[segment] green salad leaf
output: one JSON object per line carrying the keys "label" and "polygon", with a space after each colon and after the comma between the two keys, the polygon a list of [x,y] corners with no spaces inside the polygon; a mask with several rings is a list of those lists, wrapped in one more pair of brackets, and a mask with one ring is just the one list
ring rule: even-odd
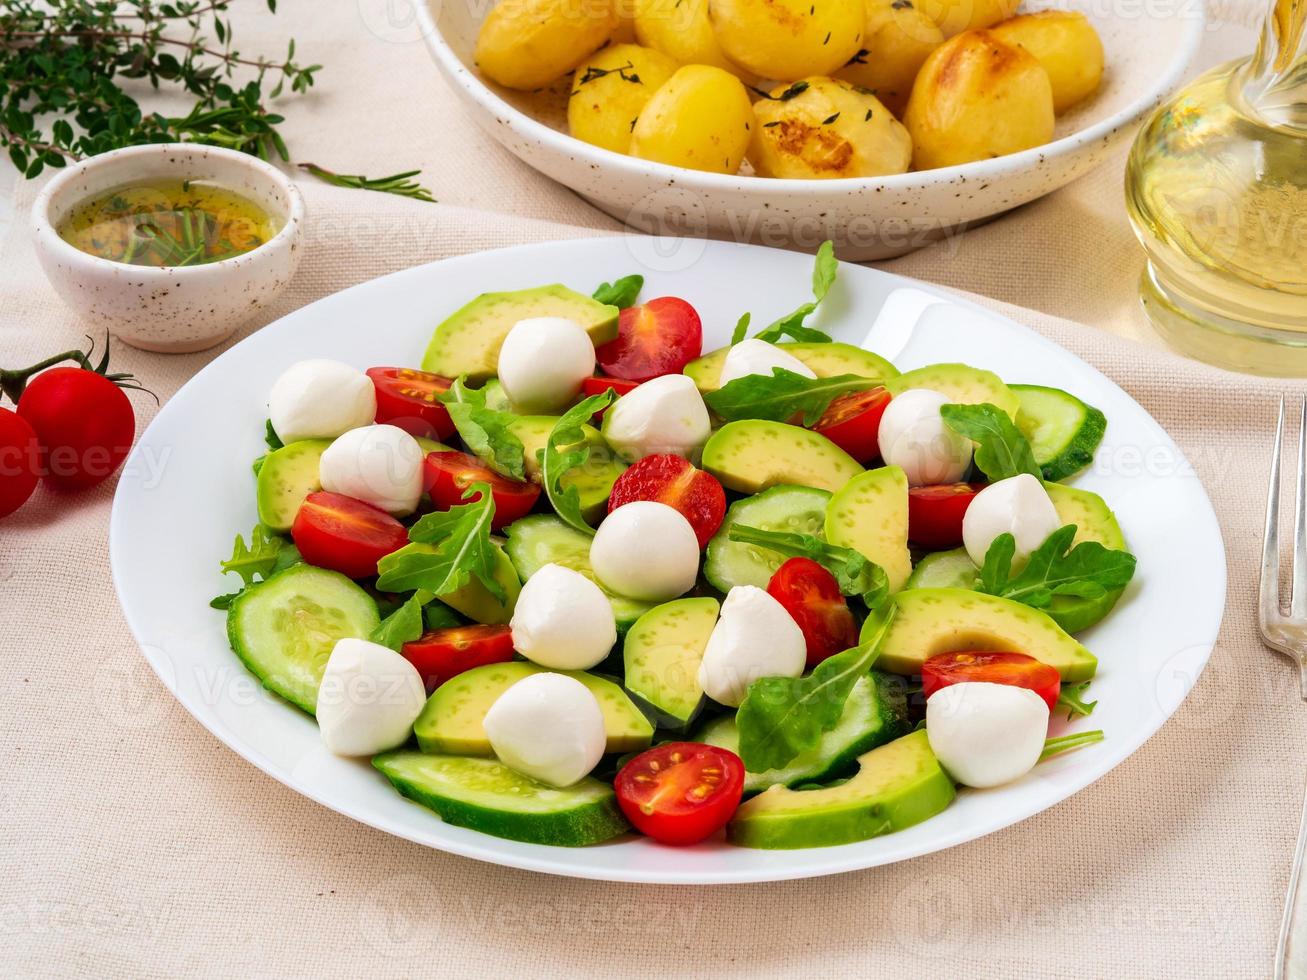
{"label": "green salad leaf", "polygon": [[1077,716],[1087,716],[1091,714],[1096,706],[1097,701],[1084,701],[1085,692],[1091,681],[1084,681],[1079,683],[1069,684],[1063,683],[1060,688],[1056,710],[1068,712],[1066,716],[1068,721]]}
{"label": "green salad leaf", "polygon": [[741,342],[746,338],[749,325],[751,321],[751,313],[745,312],[738,320],[736,325],[733,330],[730,345],[733,346]]}
{"label": "green salad leaf", "polygon": [[759,419],[786,422],[800,415],[804,425],[814,425],[834,400],[842,394],[876,387],[879,383],[876,379],[847,375],[813,379],[777,366],[771,375],[753,374],[738,378],[705,396],[704,400],[713,411],[726,420]]}
{"label": "green salad leaf", "polygon": [[764,677],[752,682],[738,710],[736,720],[739,733],[739,754],[747,770],[754,773],[785,766],[801,753],[816,746],[822,735],[837,725],[855,683],[871,669],[878,655],[878,646],[892,618],[892,610],[867,642],[823,660],[809,675],[800,678]]}
{"label": "green salad leaf", "polygon": [[1054,596],[1061,595],[1092,599],[1101,597],[1110,590],[1123,587],[1133,578],[1137,559],[1128,552],[1110,549],[1097,542],[1087,541],[1071,547],[1077,531],[1076,525],[1067,525],[1054,532],[1033,552],[1020,572],[1012,575],[1015,540],[1011,534],[1000,534],[987,550],[980,574],[979,590],[1037,608],[1048,607]]}
{"label": "green salad leaf", "polygon": [[586,463],[591,453],[591,447],[587,444],[583,427],[595,414],[611,405],[616,398],[616,394],[611,388],[602,393],[585,398],[566,412],[555,424],[540,455],[542,482],[550,504],[561,519],[570,526],[591,537],[595,532],[585,520],[580,507],[579,493],[575,486],[564,487],[561,481],[567,472]]}
{"label": "green salad leaf", "polygon": [[303,560],[296,546],[288,539],[271,532],[260,523],[253,528],[248,547],[240,534],[236,535],[231,558],[219,563],[223,573],[233,572],[239,575],[242,581],[242,589],[216,597],[209,602],[212,608],[224,610],[247,588]]}
{"label": "green salad leaf", "polygon": [[424,612],[424,624],[426,630],[436,630],[464,626],[468,621],[451,608],[438,601],[426,605]]}
{"label": "green salad leaf", "polygon": [[728,540],[766,548],[788,557],[804,557],[817,562],[834,576],[843,595],[859,597],[870,610],[876,610],[888,596],[888,580],[883,568],[854,549],[835,545],[814,536],[800,533],[771,531],[740,524],[730,526]]}
{"label": "green salad leaf", "polygon": [[816,254],[812,278],[813,300],[803,304],[791,313],[777,320],[756,335],[756,339],[774,343],[785,337],[802,342],[832,342],[832,337],[822,331],[804,326],[804,322],[825,298],[836,278],[838,266],[833,250],[833,242],[826,240],[819,248]]}
{"label": "green salad leaf", "polygon": [[271,451],[283,448],[284,444],[273,428],[272,421],[269,419],[265,421],[265,441]]}
{"label": "green salad leaf", "polygon": [[460,377],[438,398],[446,408],[462,440],[470,451],[497,472],[518,480],[525,480],[525,447],[510,427],[515,417],[512,413],[498,411],[486,407],[486,395],[483,390],[467,388],[464,378]]}
{"label": "green salad leaf", "polygon": [[396,652],[401,652],[404,644],[418,638],[423,633],[423,604],[416,594],[411,597],[385,618],[373,631],[369,639]]}
{"label": "green salad leaf", "polygon": [[1058,737],[1047,739],[1039,758],[1041,762],[1056,755],[1088,745],[1100,742],[1105,739],[1105,734],[1101,729],[1074,733]]}
{"label": "green salad leaf", "polygon": [[490,537],[494,512],[493,498],[487,483],[480,482],[470,485],[463,498],[471,502],[454,506],[448,511],[428,513],[421,518],[409,529],[410,542],[432,546],[428,549],[404,548],[385,557],[378,564],[377,588],[384,591],[405,592],[423,589],[436,596],[445,595],[462,587],[474,576],[502,604],[506,599],[503,588],[493,574],[497,562],[496,547]]}
{"label": "green salad leaf", "polygon": [[598,287],[592,295],[595,300],[604,304],[616,306],[623,309],[634,305],[643,284],[643,275],[633,274],[621,278],[611,283],[605,282]]}
{"label": "green salad leaf", "polygon": [[992,483],[1025,473],[1042,480],[1042,471],[1037,462],[1028,440],[1005,411],[989,403],[971,405],[947,404],[941,407],[940,414],[947,425],[976,444],[974,455],[975,464]]}

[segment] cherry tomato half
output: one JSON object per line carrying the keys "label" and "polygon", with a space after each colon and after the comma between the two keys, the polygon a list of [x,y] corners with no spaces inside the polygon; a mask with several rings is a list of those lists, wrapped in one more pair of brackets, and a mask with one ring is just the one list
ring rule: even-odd
{"label": "cherry tomato half", "polygon": [[889,392],[880,386],[862,391],[848,392],[834,399],[814,427],[815,431],[825,436],[859,462],[864,464],[879,457],[878,434],[881,418],[891,399]]}
{"label": "cherry tomato half", "polygon": [[0,519],[16,510],[29,499],[37,484],[41,469],[40,446],[36,433],[28,422],[14,412],[0,407]]}
{"label": "cherry tomato half", "polygon": [[963,682],[985,682],[1023,687],[1034,691],[1048,704],[1050,711],[1055,710],[1060,690],[1060,677],[1057,670],[1024,653],[1012,652],[958,652],[935,655],[926,660],[922,668],[923,694],[927,699],[940,688]]}
{"label": "cherry tomato half", "polygon": [[472,483],[486,482],[490,487],[495,510],[491,526],[497,531],[530,512],[541,492],[540,487],[530,481],[519,481],[502,475],[489,468],[475,456],[457,451],[428,453],[424,462],[424,486],[437,510],[448,510],[457,505],[480,500],[479,494],[467,499],[463,497]]}
{"label": "cherry tomato half", "polygon": [[403,644],[401,654],[414,665],[422,676],[428,692],[453,677],[472,668],[512,660],[514,651],[511,629],[508,625],[469,625],[425,631],[418,639]]}
{"label": "cherry tomato half", "polygon": [[741,801],[745,771],[743,763],[735,753],[719,747],[690,742],[673,742],[656,746],[634,757],[617,774],[614,785],[619,806],[636,829],[660,842],[681,845],[696,843],[715,833],[730,820]]}
{"label": "cherry tomato half", "polygon": [[60,490],[85,489],[99,484],[114,472],[128,455],[135,434],[135,416],[130,402],[124,391],[104,376],[79,367],[55,367],[39,374],[28,383],[17,404],[17,412],[34,430],[41,446],[44,478],[47,485]]}
{"label": "cherry tomato half", "polygon": [[448,390],[453,381],[442,376],[414,369],[395,367],[373,367],[365,372],[372,379],[376,392],[377,408],[375,422],[395,425],[415,436],[440,440],[448,439],[454,434],[455,428],[447,410],[438,400],[438,396]]}
{"label": "cherry tomato half", "polygon": [[291,536],[304,559],[311,564],[340,572],[352,578],[364,578],[376,575],[378,560],[405,546],[409,541],[407,530],[398,520],[376,507],[351,497],[327,491],[318,491],[308,495],[300,507],[291,528]]}
{"label": "cherry tomato half", "polygon": [[800,627],[806,643],[808,667],[813,667],[828,657],[857,645],[858,637],[857,623],[833,575],[818,563],[808,558],[794,557],[784,562],[773,575],[767,586],[767,592],[780,603]]}
{"label": "cherry tomato half", "polygon": [[910,488],[908,497],[909,539],[913,543],[932,550],[953,548],[961,545],[963,520],[970,503],[985,485],[980,483],[953,483]]}
{"label": "cherry tomato half", "polygon": [[622,379],[600,376],[583,379],[582,388],[583,395],[587,397],[600,394],[610,389],[616,392],[619,397],[628,393],[638,386],[639,382],[630,381]]}
{"label": "cherry tomato half", "polygon": [[691,523],[702,550],[717,531],[724,517],[726,506],[725,494],[721,483],[710,474],[693,466],[687,459],[674,454],[654,454],[642,458],[625,470],[614,483],[608,505],[609,514],[622,505],[635,501],[654,501],[664,503],[678,510]]}
{"label": "cherry tomato half", "polygon": [[680,373],[687,363],[700,356],[702,349],[702,329],[699,315],[689,303],[676,297],[661,297],[620,311],[618,338],[596,349],[597,362],[604,373],[612,377],[639,382],[663,375]]}

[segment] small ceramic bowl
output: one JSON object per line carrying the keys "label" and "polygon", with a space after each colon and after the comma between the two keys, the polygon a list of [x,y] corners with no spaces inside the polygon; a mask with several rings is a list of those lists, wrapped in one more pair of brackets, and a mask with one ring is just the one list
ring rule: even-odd
{"label": "small ceramic bowl", "polygon": [[[204,145],[175,143],[130,147],[90,158],[66,169],[48,183],[33,205],[32,218],[37,253],[45,273],[63,300],[95,327],[105,328],[133,347],[160,352],[189,352],[212,348],[254,318],[262,308],[284,290],[298,264],[305,208],[297,187],[278,169],[248,154]],[[180,267],[133,266],[86,254],[62,239],[55,229],[74,207],[95,196],[129,183],[168,178],[212,181],[261,205],[281,228],[275,236],[249,253],[209,264]]]}

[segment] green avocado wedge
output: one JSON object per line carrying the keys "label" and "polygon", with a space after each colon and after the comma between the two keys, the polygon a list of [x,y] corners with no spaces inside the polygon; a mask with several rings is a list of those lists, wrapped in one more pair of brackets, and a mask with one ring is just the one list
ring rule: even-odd
{"label": "green avocado wedge", "polygon": [[902,588],[912,572],[911,556],[908,545],[908,483],[904,471],[896,466],[884,466],[856,475],[834,494],[827,509],[824,529],[826,539],[833,544],[851,548],[880,565],[885,570],[891,594]]}
{"label": "green avocado wedge", "polygon": [[[1055,483],[1045,483],[1045,487],[1054,505],[1062,525],[1075,524],[1078,530],[1072,546],[1092,540],[1112,550],[1126,550],[1125,538],[1115,517],[1103,498],[1090,491]],[[1123,593],[1125,588],[1111,589],[1100,597],[1094,598],[1055,595],[1046,612],[1067,633],[1076,633],[1098,623],[1110,613]]]}
{"label": "green avocado wedge", "polygon": [[281,532],[289,531],[304,500],[309,494],[320,490],[319,465],[322,454],[331,443],[329,439],[311,439],[293,442],[262,457],[256,476],[256,499],[259,522],[270,529]]}
{"label": "green avocado wedge", "polygon": [[726,829],[729,841],[742,846],[771,849],[792,849],[842,845],[906,829],[945,810],[955,797],[955,786],[930,749],[925,730],[919,730],[874,749],[858,757],[858,771],[846,781],[826,787],[798,790],[776,785],[741,805]]}
{"label": "green avocado wedge", "polygon": [[[823,343],[782,342],[775,346],[801,361],[819,377],[830,377],[846,374],[883,380],[897,376],[899,372],[889,361],[871,352],[855,346],[837,342]],[[726,347],[711,352],[687,364],[683,372],[694,381],[701,393],[705,394],[718,389],[722,365],[730,348]]]}
{"label": "green avocado wedge", "polygon": [[[583,425],[584,443],[591,449],[586,463],[564,473],[561,482],[564,489],[573,487],[577,489],[582,515],[587,522],[597,526],[605,514],[613,485],[628,466],[607,445],[598,430],[588,425]],[[524,449],[524,466],[527,477],[537,483],[541,482],[539,455],[560,418],[553,416],[520,416],[509,422],[509,429],[522,442]],[[574,446],[561,446],[561,450],[569,450]]]}
{"label": "green avocado wedge", "polygon": [[720,604],[712,597],[691,597],[678,599],[658,605],[640,617],[627,633],[623,646],[624,681],[628,694],[656,713],[660,728],[681,732],[694,721],[706,699],[698,678],[699,667],[709,639],[717,622]]}
{"label": "green avocado wedge", "polygon": [[780,422],[750,419],[727,423],[710,437],[703,449],[702,466],[728,489],[747,494],[754,494],[777,485],[788,484],[835,491],[863,471],[863,467],[830,440],[814,431]]}
{"label": "green avocado wedge", "polygon": [[1019,397],[994,373],[963,364],[943,363],[923,367],[908,371],[886,382],[885,387],[895,396],[909,389],[918,388],[930,389],[945,395],[953,402],[959,404],[973,404],[990,403],[1003,410],[1015,420],[1020,407]]}

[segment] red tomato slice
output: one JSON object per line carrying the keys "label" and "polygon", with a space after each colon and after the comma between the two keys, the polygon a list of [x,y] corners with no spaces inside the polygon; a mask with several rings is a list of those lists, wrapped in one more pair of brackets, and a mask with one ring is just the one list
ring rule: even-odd
{"label": "red tomato slice", "polygon": [[55,367],[39,374],[29,382],[19,399],[16,410],[35,432],[41,446],[45,484],[59,490],[85,489],[99,484],[114,472],[128,455],[135,433],[135,417],[130,401],[122,389],[100,374],[78,367]]}
{"label": "red tomato slice", "polygon": [[696,843],[719,831],[730,819],[741,801],[745,768],[736,754],[720,747],[690,742],[673,742],[660,745],[641,753],[627,763],[617,774],[613,784],[619,805],[630,822],[641,832],[663,843],[681,845]]}
{"label": "red tomato slice", "polygon": [[1048,704],[1050,711],[1055,710],[1060,690],[1060,677],[1057,670],[1024,653],[1012,652],[957,652],[935,655],[926,660],[922,667],[923,694],[927,699],[940,688],[963,682],[985,682],[1023,687],[1034,691]]}
{"label": "red tomato slice", "polygon": [[600,394],[610,389],[616,392],[619,397],[628,393],[638,386],[639,382],[629,381],[623,379],[599,376],[584,379],[582,386],[583,395],[587,397]]}
{"label": "red tomato slice", "polygon": [[395,367],[376,367],[366,370],[375,385],[377,403],[376,422],[394,425],[415,436],[440,440],[448,439],[454,434],[455,428],[446,408],[436,399],[453,384],[450,378],[414,369]]}
{"label": "red tomato slice", "polygon": [[773,575],[768,584],[767,592],[781,604],[800,627],[807,647],[807,666],[812,667],[829,657],[857,645],[858,637],[857,623],[833,575],[818,563],[810,559],[795,556],[784,562]]}
{"label": "red tomato slice", "polygon": [[985,485],[980,483],[954,483],[910,488],[908,498],[909,540],[915,544],[933,550],[953,548],[961,545],[963,520],[970,503]]}
{"label": "red tomato slice", "polygon": [[889,392],[880,386],[866,390],[846,393],[833,400],[814,427],[815,431],[825,436],[859,462],[864,464],[879,457],[878,432],[881,418],[891,399]]}
{"label": "red tomato slice", "polygon": [[483,482],[489,484],[495,509],[492,526],[495,530],[499,530],[530,512],[541,492],[540,487],[528,481],[519,481],[502,475],[489,468],[476,457],[469,454],[455,451],[429,453],[424,460],[424,486],[437,510],[448,510],[457,505],[480,500],[479,494],[467,499],[463,497],[472,483]]}
{"label": "red tomato slice", "polygon": [[0,518],[6,516],[19,508],[34,492],[41,471],[40,446],[36,433],[27,421],[14,412],[0,407]]}
{"label": "red tomato slice", "polygon": [[702,349],[702,328],[699,316],[693,307],[684,300],[674,297],[661,297],[620,311],[618,338],[596,349],[597,362],[606,375],[617,378],[639,382],[663,375],[680,373],[687,363],[700,356]]}
{"label": "red tomato slice", "polygon": [[317,566],[334,570],[356,579],[377,575],[378,560],[405,546],[409,541],[407,529],[394,517],[371,505],[351,497],[327,491],[318,491],[308,495],[301,505],[291,528],[294,543],[306,561]]}
{"label": "red tomato slice", "polygon": [[472,668],[512,660],[514,652],[511,628],[507,625],[470,625],[425,631],[418,639],[404,644],[401,651],[402,655],[414,665],[422,676],[428,692],[453,677]]}
{"label": "red tomato slice", "polygon": [[702,550],[719,528],[725,513],[726,503],[724,490],[720,482],[710,474],[693,466],[689,461],[675,454],[655,454],[643,457],[623,472],[614,483],[608,503],[609,514],[622,505],[635,501],[654,501],[664,503],[678,510],[691,523]]}

